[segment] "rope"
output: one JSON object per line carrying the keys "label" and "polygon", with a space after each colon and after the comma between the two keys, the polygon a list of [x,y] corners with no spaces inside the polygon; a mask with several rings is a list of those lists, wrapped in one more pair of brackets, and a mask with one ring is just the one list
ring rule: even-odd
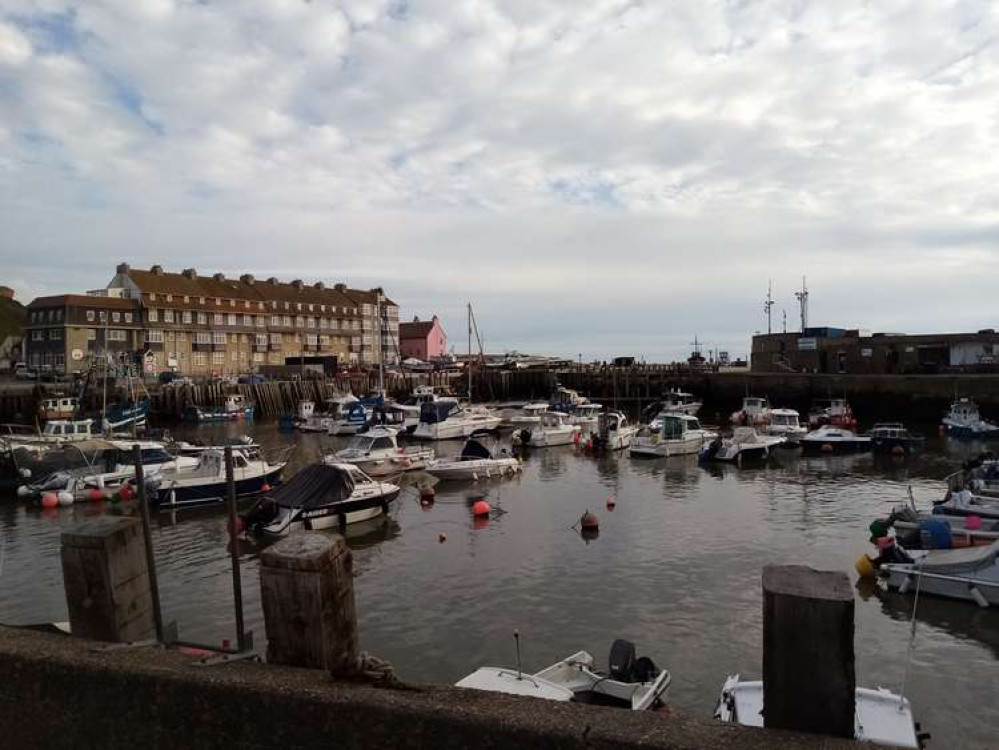
{"label": "rope", "polygon": [[915,641],[917,624],[916,615],[922,579],[922,565],[926,558],[921,558],[916,566],[919,573],[917,580],[911,617],[910,620],[910,634],[903,674],[899,691],[900,696],[904,699],[910,664],[911,664]]}
{"label": "rope", "polygon": [[336,677],[362,681],[385,685],[398,685],[399,681],[390,662],[380,657],[361,651],[352,662],[342,662],[331,669],[331,673]]}

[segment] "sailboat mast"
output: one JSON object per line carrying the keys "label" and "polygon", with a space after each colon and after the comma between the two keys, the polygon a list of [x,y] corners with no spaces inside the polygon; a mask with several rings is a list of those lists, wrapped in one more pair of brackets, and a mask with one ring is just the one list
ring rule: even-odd
{"label": "sailboat mast", "polygon": [[467,363],[468,371],[468,393],[469,403],[471,406],[472,400],[472,389],[473,385],[472,368],[472,318],[471,305],[469,302],[467,306],[468,328],[468,359]]}
{"label": "sailboat mast", "polygon": [[376,306],[377,330],[377,343],[379,358],[379,395],[384,396],[384,350],[382,344],[381,300],[379,295]]}

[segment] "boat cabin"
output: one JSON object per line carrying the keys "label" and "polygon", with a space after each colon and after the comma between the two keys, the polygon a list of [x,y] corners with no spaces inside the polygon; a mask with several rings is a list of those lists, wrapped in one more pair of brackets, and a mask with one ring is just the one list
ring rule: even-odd
{"label": "boat cabin", "polygon": [[676,389],[671,389],[664,395],[663,404],[668,407],[685,406],[695,403],[695,398],[693,394]]}
{"label": "boat cabin", "polygon": [[757,397],[743,397],[742,410],[747,417],[751,418],[765,415],[770,407],[767,398]]}
{"label": "boat cabin", "polygon": [[301,400],[298,404],[298,418],[303,421],[305,421],[312,417],[315,412],[315,403],[310,400]]}
{"label": "boat cabin", "polygon": [[551,402],[554,407],[565,410],[573,408],[586,403],[588,400],[576,391],[568,388],[558,387],[552,397]]}
{"label": "boat cabin", "polygon": [[226,412],[230,413],[243,411],[246,407],[246,403],[242,394],[235,393],[226,395],[225,408]]}
{"label": "boat cabin", "polygon": [[570,418],[565,413],[554,411],[545,411],[540,416],[540,424],[542,428],[565,428],[571,426]]}
{"label": "boat cabin", "polygon": [[573,412],[577,418],[584,419],[597,419],[601,413],[603,408],[602,404],[590,403],[578,405]]}
{"label": "boat cabin", "polygon": [[878,423],[873,426],[870,431],[870,437],[880,439],[901,439],[906,440],[914,437],[905,427],[902,423]]}
{"label": "boat cabin", "polygon": [[791,427],[796,428],[800,427],[799,414],[796,410],[790,409],[773,409],[770,413],[771,417],[770,424],[773,427]]}
{"label": "boat cabin", "polygon": [[688,432],[701,429],[699,421],[696,417],[679,414],[666,414],[661,417],[660,435],[665,440],[672,440],[681,439]]}
{"label": "boat cabin", "polygon": [[976,403],[968,398],[962,398],[952,403],[950,411],[951,418],[962,422],[973,422],[980,419],[978,407]]}
{"label": "boat cabin", "polygon": [[90,419],[76,421],[64,420],[51,420],[44,425],[42,432],[42,436],[46,438],[61,438],[71,440],[75,439],[80,440],[88,438],[92,436],[93,419]]}
{"label": "boat cabin", "polygon": [[75,397],[56,397],[41,400],[38,407],[39,416],[43,419],[68,419],[73,417],[76,413],[79,406],[79,400]]}
{"label": "boat cabin", "polygon": [[609,412],[604,414],[600,414],[598,420],[598,432],[602,435],[612,432],[616,432],[620,430],[625,426],[627,419],[624,415],[618,412]]}
{"label": "boat cabin", "polygon": [[445,421],[451,415],[460,410],[457,402],[449,401],[438,401],[421,404],[419,422],[426,424],[434,424]]}
{"label": "boat cabin", "polygon": [[397,442],[394,434],[386,430],[372,430],[366,433],[362,433],[355,435],[344,450],[343,453],[354,453],[367,455],[374,451],[393,450],[397,449]]}

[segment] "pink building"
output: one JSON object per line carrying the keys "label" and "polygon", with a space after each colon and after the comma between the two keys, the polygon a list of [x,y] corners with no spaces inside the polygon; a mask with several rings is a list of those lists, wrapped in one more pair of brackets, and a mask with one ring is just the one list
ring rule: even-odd
{"label": "pink building", "polygon": [[447,352],[447,338],[438,318],[434,316],[431,321],[422,321],[417,317],[410,323],[399,323],[400,351],[402,358],[415,358],[426,361],[441,357]]}

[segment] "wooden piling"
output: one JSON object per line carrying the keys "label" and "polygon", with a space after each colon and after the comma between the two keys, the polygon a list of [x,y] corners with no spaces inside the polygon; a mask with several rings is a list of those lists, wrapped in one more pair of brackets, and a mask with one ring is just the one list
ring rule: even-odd
{"label": "wooden piling", "polygon": [[285,665],[328,669],[335,674],[352,672],[358,656],[358,638],[354,595],[352,555],[342,536],[311,532],[303,532],[282,540],[262,553],[260,561],[260,578],[262,602],[268,646],[267,661]]}
{"label": "wooden piling", "polygon": [[143,640],[154,634],[153,603],[143,540],[139,521],[133,518],[107,516],[86,521],[61,534],[61,552],[64,586],[73,636],[116,642]]}
{"label": "wooden piling", "polygon": [[854,734],[855,699],[854,626],[854,598],[848,577],[845,573],[818,571],[804,566],[767,565],[763,572],[763,613],[764,635],[763,670],[764,696],[764,725],[769,728],[789,729],[852,738]]}

